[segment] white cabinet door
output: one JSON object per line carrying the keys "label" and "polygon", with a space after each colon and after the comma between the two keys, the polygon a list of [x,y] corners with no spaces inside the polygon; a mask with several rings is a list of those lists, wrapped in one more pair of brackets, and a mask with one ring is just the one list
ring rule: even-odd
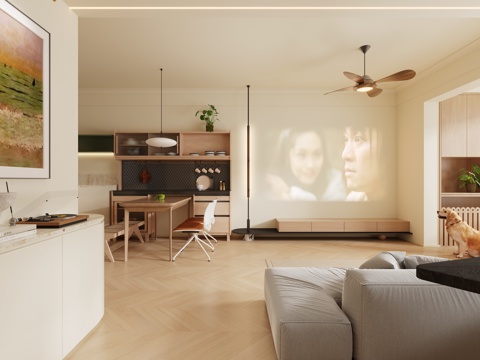
{"label": "white cabinet door", "polygon": [[63,235],[63,242],[63,353],[64,357],[96,326],[103,316],[104,312],[104,264],[103,223]]}
{"label": "white cabinet door", "polygon": [[0,255],[0,359],[31,360],[49,360],[62,359],[62,248],[61,237],[56,237],[51,239],[5,253]]}

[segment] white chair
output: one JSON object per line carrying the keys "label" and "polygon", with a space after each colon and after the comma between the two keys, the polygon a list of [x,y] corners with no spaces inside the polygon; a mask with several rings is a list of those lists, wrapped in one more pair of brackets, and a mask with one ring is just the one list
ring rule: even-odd
{"label": "white chair", "polygon": [[[210,239],[217,241],[215,238],[208,233],[215,221],[214,213],[217,201],[215,200],[208,204],[203,217],[194,217],[186,220],[175,228],[173,232],[191,233],[186,243],[175,255],[171,261],[175,261],[176,258],[191,242],[196,241],[207,257],[209,262],[212,261],[210,257],[204,246],[205,246],[214,251],[214,246]],[[200,239],[199,235],[203,235],[204,239]]]}

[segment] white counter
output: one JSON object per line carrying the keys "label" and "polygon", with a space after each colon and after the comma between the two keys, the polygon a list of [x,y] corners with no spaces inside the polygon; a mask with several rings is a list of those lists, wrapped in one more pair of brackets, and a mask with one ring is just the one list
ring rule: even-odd
{"label": "white counter", "polygon": [[37,229],[37,235],[22,239],[17,239],[0,244],[0,359],[21,359],[52,360],[64,358],[100,321],[104,313],[104,278],[103,215],[90,215],[87,221],[56,229]]}

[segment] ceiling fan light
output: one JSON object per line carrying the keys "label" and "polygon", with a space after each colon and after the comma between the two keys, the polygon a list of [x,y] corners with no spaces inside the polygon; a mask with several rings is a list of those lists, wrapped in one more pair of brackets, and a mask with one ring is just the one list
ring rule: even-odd
{"label": "ceiling fan light", "polygon": [[358,92],[368,92],[374,89],[374,86],[371,84],[364,84],[356,86],[355,85],[355,90]]}
{"label": "ceiling fan light", "polygon": [[165,147],[171,147],[176,145],[177,143],[174,139],[163,137],[153,137],[155,138],[150,138],[146,140],[147,145],[151,146],[164,148]]}

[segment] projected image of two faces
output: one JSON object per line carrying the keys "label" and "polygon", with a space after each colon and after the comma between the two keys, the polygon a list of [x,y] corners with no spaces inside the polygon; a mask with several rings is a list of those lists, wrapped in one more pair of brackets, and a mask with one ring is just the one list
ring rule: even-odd
{"label": "projected image of two faces", "polygon": [[270,198],[281,200],[327,201],[366,201],[380,199],[383,191],[380,176],[382,171],[381,146],[381,137],[376,127],[359,127],[348,126],[331,130],[298,129],[294,128],[282,130],[278,138],[277,144],[266,179],[268,192]]}

